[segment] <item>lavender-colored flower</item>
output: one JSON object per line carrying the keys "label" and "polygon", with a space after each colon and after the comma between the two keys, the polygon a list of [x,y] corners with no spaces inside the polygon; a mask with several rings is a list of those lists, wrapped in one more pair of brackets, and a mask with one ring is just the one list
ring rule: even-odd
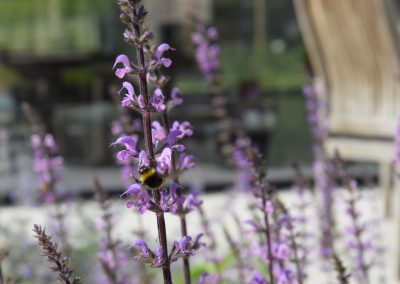
{"label": "lavender-colored flower", "polygon": [[171,66],[172,62],[172,60],[168,58],[163,57],[163,55],[166,51],[171,50],[175,50],[168,45],[169,44],[164,43],[158,46],[156,53],[156,63],[168,68],[169,67]]}
{"label": "lavender-colored flower", "polygon": [[[328,126],[322,115],[326,110],[325,102],[321,101],[318,94],[322,94],[324,88],[323,88],[322,84],[315,84],[315,86],[308,85],[303,88],[303,93],[306,99],[306,106],[308,113],[308,120],[312,137],[313,135],[314,144],[313,148],[315,157],[314,162],[314,170],[315,186],[321,193],[321,200],[320,204],[321,218],[320,222],[321,226],[320,242],[321,242],[320,254],[323,259],[330,259],[333,252],[333,245],[334,237],[333,233],[334,227],[333,212],[333,206],[334,202],[333,198],[334,184],[332,180],[333,170],[332,162],[326,153],[324,144],[328,134]],[[327,266],[331,266],[330,262]]]}
{"label": "lavender-colored flower", "polygon": [[140,150],[139,157],[139,167],[145,166],[148,167],[150,166],[150,160],[147,155],[147,154],[143,149],[141,152]]}
{"label": "lavender-colored flower", "polygon": [[170,148],[166,147],[159,156],[156,157],[157,167],[157,172],[161,174],[165,174],[170,172],[171,166],[172,152]]}
{"label": "lavender-colored flower", "polygon": [[254,274],[248,283],[249,284],[269,284],[269,283],[260,272],[255,272]]}
{"label": "lavender-colored flower", "polygon": [[121,79],[126,76],[125,75],[130,73],[134,70],[131,65],[129,59],[126,55],[122,54],[118,56],[117,56],[116,60],[113,66],[113,70],[118,64],[122,64],[124,66],[121,68],[117,68],[115,72],[115,75],[119,78]]}
{"label": "lavender-colored flower", "polygon": [[185,254],[194,255],[194,253],[195,251],[189,247],[189,245],[192,240],[193,239],[189,236],[185,236],[179,241],[178,246],[181,254]]}
{"label": "lavender-colored flower", "polygon": [[165,130],[163,126],[157,121],[153,121],[152,124],[153,143],[156,147],[158,144],[158,143],[166,139],[167,135]]}
{"label": "lavender-colored flower", "polygon": [[177,122],[179,121],[174,121],[172,126],[171,131],[178,130],[180,131],[180,133],[177,137],[177,138],[182,139],[185,137],[189,137],[193,135],[193,128],[191,124],[189,122],[185,121],[181,123]]}
{"label": "lavender-colored flower", "polygon": [[146,210],[150,210],[154,208],[154,206],[150,199],[150,197],[146,191],[142,189],[141,185],[137,184],[133,184],[120,196],[122,197],[125,195],[130,195],[132,199],[130,199],[127,203],[127,208],[135,207],[138,211],[139,213],[143,214]]}
{"label": "lavender-colored flower", "polygon": [[127,160],[131,158],[135,158],[139,157],[139,153],[137,147],[138,140],[138,136],[137,135],[134,135],[130,136],[122,136],[117,139],[113,144],[112,142],[112,146],[117,145],[121,145],[125,147],[125,149],[118,152],[117,155],[117,159],[122,162],[126,162]]}
{"label": "lavender-colored flower", "polygon": [[165,110],[166,109],[166,105],[164,103],[164,96],[162,93],[161,89],[157,88],[154,92],[153,94],[152,101],[152,106],[159,112],[161,112]]}
{"label": "lavender-colored flower", "polygon": [[121,90],[119,92],[121,93],[123,89],[127,90],[127,94],[125,94],[125,96],[122,101],[121,104],[123,107],[133,107],[134,103],[137,103],[135,98],[136,96],[133,85],[130,83],[125,81],[124,83],[123,81],[123,86]]}
{"label": "lavender-colored flower", "polygon": [[184,153],[182,153],[179,155],[179,159],[180,169],[182,170],[191,169],[196,167],[196,165],[193,161],[194,159],[193,155],[188,155]]}
{"label": "lavender-colored flower", "polygon": [[207,35],[210,40],[217,40],[219,38],[219,34],[217,28],[213,27],[209,27],[207,30]]}
{"label": "lavender-colored flower", "polygon": [[145,258],[149,258],[153,256],[153,254],[149,248],[147,244],[144,240],[137,240],[136,242],[135,240],[134,246],[138,247],[140,251],[140,255],[139,253],[136,257],[136,259]]}
{"label": "lavender-colored flower", "polygon": [[205,29],[200,29],[192,34],[192,42],[197,45],[195,56],[200,69],[207,80],[211,81],[215,80],[220,65],[219,60],[220,49],[218,45],[211,42],[218,38],[218,33],[215,27],[210,27],[207,32],[203,30]]}
{"label": "lavender-colored flower", "polygon": [[166,212],[170,212],[177,213],[180,208],[180,206],[184,203],[185,199],[186,198],[182,196],[177,194],[177,190],[181,188],[181,186],[180,185],[176,183],[172,183],[170,186],[169,191],[163,190],[161,192],[161,199],[160,204],[162,211]]}
{"label": "lavender-colored flower", "polygon": [[199,194],[198,192],[193,192],[187,196],[185,206],[186,210],[191,211],[195,210],[196,209],[201,205],[203,204],[203,200],[201,200],[197,198]]}
{"label": "lavender-colored flower", "polygon": [[178,258],[182,257],[186,257],[195,255],[195,253],[200,247],[204,245],[204,244],[200,242],[201,237],[202,239],[203,234],[198,234],[193,242],[192,237],[188,236],[183,236],[179,242],[175,241],[174,246],[171,252],[171,262],[175,262]]}
{"label": "lavender-colored flower", "polygon": [[183,99],[180,97],[179,96],[181,93],[180,89],[176,87],[172,89],[171,94],[171,98],[174,104],[177,105],[181,105],[183,103]]}
{"label": "lavender-colored flower", "polygon": [[159,246],[156,251],[156,255],[154,263],[154,267],[160,267],[164,264],[163,251],[162,246]]}

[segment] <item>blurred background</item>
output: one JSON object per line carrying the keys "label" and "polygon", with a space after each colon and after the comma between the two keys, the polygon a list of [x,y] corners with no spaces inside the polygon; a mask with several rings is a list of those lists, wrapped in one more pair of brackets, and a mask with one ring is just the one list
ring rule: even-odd
{"label": "blurred background", "polygon": [[[316,78],[324,82],[330,132],[326,146],[329,153],[339,146],[345,159],[352,162],[351,172],[366,185],[373,185],[383,202],[386,215],[393,215],[393,159],[394,155],[393,138],[396,121],[400,113],[400,1],[393,0],[143,0],[149,13],[147,23],[159,43],[167,42],[177,51],[168,53],[174,64],[164,72],[172,78],[170,85],[180,87],[185,103],[173,111],[172,118],[191,122],[195,130],[194,136],[187,140],[187,148],[196,158],[198,168],[184,176],[184,183],[191,183],[210,192],[220,192],[233,186],[237,180],[235,170],[225,163],[216,143],[216,124],[212,114],[210,88],[199,71],[194,58],[195,48],[191,42],[192,25],[189,13],[218,28],[220,34],[222,81],[230,114],[241,121],[246,132],[266,156],[269,181],[280,189],[288,189],[294,180],[290,162],[297,161],[310,181],[313,173],[313,143],[307,120],[306,102],[301,88]],[[47,127],[55,136],[66,165],[65,188],[79,197],[93,200],[92,175],[100,176],[105,189],[114,194],[118,214],[125,209],[118,197],[124,189],[119,167],[115,163],[111,125],[118,117],[118,108],[111,95],[120,89],[121,82],[114,75],[112,68],[116,55],[123,53],[133,56],[134,50],[123,42],[122,33],[125,27],[119,22],[119,8],[113,0],[0,0],[0,202],[4,224],[15,223],[16,215],[20,216],[18,224],[27,235],[26,207],[35,221],[49,214],[29,207],[7,206],[23,202],[32,202],[30,193],[37,191],[36,178],[32,171],[31,127],[21,108],[21,102],[28,102],[40,113]],[[93,204],[83,201],[73,213],[81,218],[84,231],[93,220]],[[76,238],[78,259],[82,249],[92,252],[98,248],[91,233],[86,231],[87,236]],[[225,194],[205,196],[211,208],[235,208]],[[397,225],[384,223],[390,227],[388,248],[398,247],[398,253],[393,248],[390,257],[400,253],[400,246],[395,239],[399,230]],[[22,234],[17,229],[4,237],[22,247],[13,236]],[[22,248],[20,255],[11,257],[27,260]],[[125,224],[132,225],[130,217],[125,213]],[[240,209],[247,206],[239,197]],[[400,275],[400,265],[393,270]],[[318,272],[315,283],[321,283]],[[123,229],[127,239],[132,237]],[[87,263],[80,270],[85,271]]]}
{"label": "blurred background", "polygon": [[[0,172],[7,180],[1,187],[8,192],[15,187],[16,177],[26,164],[31,152],[28,144],[29,126],[20,108],[21,101],[27,101],[43,115],[49,128],[55,135],[60,145],[61,154],[65,157],[68,169],[80,173],[84,170],[98,167],[118,178],[113,156],[109,146],[113,138],[110,133],[111,122],[117,118],[117,109],[110,95],[112,90],[120,87],[111,70],[116,54],[133,53],[122,39],[123,26],[119,21],[117,4],[108,0],[3,0],[0,4],[0,96],[1,161]],[[223,81],[232,114],[242,119],[246,129],[267,154],[270,167],[287,167],[289,159],[296,159],[305,165],[311,165],[311,146],[301,88],[308,80],[306,72],[307,58],[296,20],[292,1],[241,1],[181,0],[157,1],[147,0],[146,5],[150,12],[148,22],[158,41],[170,43],[177,51],[170,54],[175,64],[168,71],[173,79],[171,85],[180,87],[185,97],[185,106],[174,113],[175,117],[193,122],[196,132],[189,147],[201,165],[221,168],[222,174],[225,167],[215,143],[207,84],[198,70],[194,60],[194,49],[190,36],[193,28],[188,16],[188,12],[195,12],[200,19],[218,27],[221,37]],[[70,187],[80,190],[90,190],[87,183],[77,180]],[[120,184],[109,184],[115,187]]]}

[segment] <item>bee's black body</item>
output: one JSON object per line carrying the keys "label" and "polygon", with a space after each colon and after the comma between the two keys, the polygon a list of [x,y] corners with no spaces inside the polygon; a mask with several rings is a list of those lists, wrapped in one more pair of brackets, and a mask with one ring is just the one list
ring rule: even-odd
{"label": "bee's black body", "polygon": [[164,184],[165,178],[159,174],[157,172],[154,168],[143,167],[139,168],[140,182],[148,187],[153,190],[157,190],[161,188]]}

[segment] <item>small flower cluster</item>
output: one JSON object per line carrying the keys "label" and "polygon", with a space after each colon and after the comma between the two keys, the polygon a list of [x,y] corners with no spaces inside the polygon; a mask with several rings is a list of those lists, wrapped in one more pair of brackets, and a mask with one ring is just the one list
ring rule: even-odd
{"label": "small flower cluster", "polygon": [[30,123],[34,133],[31,136],[31,145],[33,149],[33,155],[34,159],[33,164],[33,171],[36,173],[38,181],[38,186],[43,201],[49,203],[57,203],[62,201],[66,198],[66,193],[61,191],[60,187],[60,183],[64,178],[64,159],[59,153],[58,147],[54,138],[53,135],[45,131],[45,127],[39,114],[28,104],[24,103],[22,106],[25,114]]}
{"label": "small flower cluster", "polygon": [[[200,241],[202,234],[199,234],[193,242],[192,237],[188,236],[184,236],[179,242],[175,241],[172,248],[168,258],[170,262],[174,262],[181,258],[195,255],[195,252],[203,245]],[[138,240],[134,242],[134,246],[138,247],[140,251],[136,256],[136,259],[143,259],[148,266],[153,267],[162,267],[165,263],[164,264],[163,250],[161,246],[158,247],[155,252],[152,251],[144,240]]]}
{"label": "small flower cluster", "polygon": [[217,77],[219,74],[220,63],[219,61],[220,49],[219,45],[214,42],[219,38],[218,30],[214,27],[207,27],[201,23],[197,23],[197,27],[196,31],[192,33],[192,41],[197,47],[195,53],[195,57],[198,63],[200,69],[203,74],[208,81],[212,82],[217,79]]}
{"label": "small flower cluster", "polygon": [[237,122],[229,112],[228,105],[228,99],[224,94],[221,81],[222,73],[220,69],[220,48],[217,41],[219,37],[217,27],[208,27],[203,23],[193,16],[192,19],[196,29],[192,34],[192,41],[196,46],[195,57],[200,70],[210,86],[210,93],[212,100],[212,114],[216,120],[215,127],[215,138],[220,152],[224,158],[226,164],[230,166],[234,166],[233,156],[234,148],[234,142],[235,138],[240,136],[241,130]]}
{"label": "small flower cluster", "polygon": [[56,191],[58,182],[63,179],[64,160],[58,153],[58,148],[53,136],[48,133],[43,136],[37,133],[31,134],[31,144],[34,151],[34,160],[33,169],[37,176],[39,184],[39,188],[44,202],[51,203],[58,202],[61,197]]}

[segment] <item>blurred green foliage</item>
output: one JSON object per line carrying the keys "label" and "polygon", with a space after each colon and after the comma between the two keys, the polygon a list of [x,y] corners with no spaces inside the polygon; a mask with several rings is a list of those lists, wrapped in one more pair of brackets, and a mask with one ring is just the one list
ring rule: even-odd
{"label": "blurred green foliage", "polygon": [[92,69],[83,67],[81,68],[70,68],[63,70],[62,75],[61,73],[62,81],[66,86],[85,86],[89,85],[92,80],[94,75]]}
{"label": "blurred green foliage", "polygon": [[[223,42],[221,45],[221,56],[222,78],[224,88],[229,91],[236,91],[243,82],[250,81],[256,82],[264,92],[280,92],[290,90],[298,90],[309,81],[302,70],[302,65],[305,59],[305,51],[303,46],[301,45],[287,49],[280,53],[268,50],[264,53],[255,53],[251,46],[238,42]],[[202,76],[192,76],[194,74],[178,73],[176,84],[181,88],[182,92],[186,94],[199,93],[206,93],[208,89],[207,83]]]}
{"label": "blurred green foliage", "polygon": [[31,21],[47,14],[51,6],[50,2],[58,1],[63,16],[69,16],[83,13],[88,14],[97,13],[106,11],[115,5],[115,1],[103,0],[0,0],[0,24],[11,23],[15,23],[23,21]]}
{"label": "blurred green foliage", "polygon": [[301,88],[307,81],[306,76],[302,73],[301,66],[303,61],[305,52],[303,46],[297,46],[279,53],[266,50],[264,54],[254,52],[250,46],[238,43],[234,44],[230,43],[225,43],[222,45],[221,60],[223,71],[223,82],[225,87],[229,89],[236,89],[242,82],[251,80],[257,82],[264,91],[281,91],[297,89]]}

